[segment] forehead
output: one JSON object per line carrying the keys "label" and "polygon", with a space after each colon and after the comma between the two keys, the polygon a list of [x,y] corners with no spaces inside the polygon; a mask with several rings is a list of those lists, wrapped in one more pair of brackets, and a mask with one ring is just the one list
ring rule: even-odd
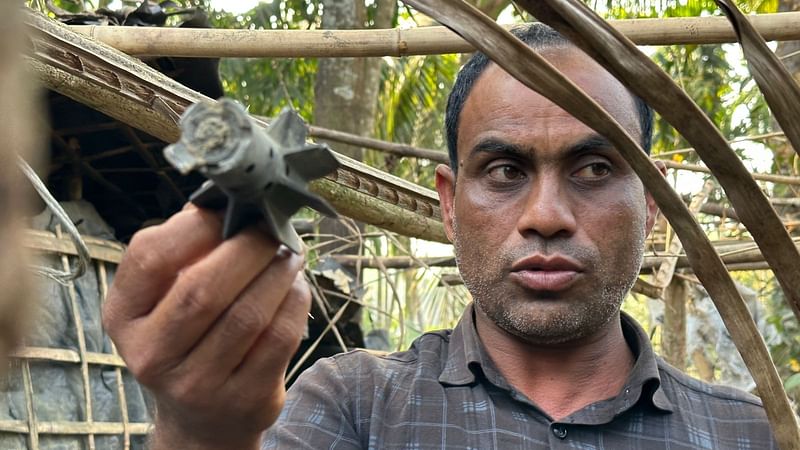
{"label": "forehead", "polygon": [[[457,147],[460,157],[466,156],[466,151],[485,138],[499,138],[523,145],[532,147],[566,145],[596,133],[591,129],[539,94],[519,82],[494,63],[490,63],[475,83],[463,107],[459,118]],[[542,55],[569,79],[607,110],[637,141],[640,137],[638,115],[633,98],[626,88],[601,66],[585,54],[574,48],[564,48],[542,51]]]}

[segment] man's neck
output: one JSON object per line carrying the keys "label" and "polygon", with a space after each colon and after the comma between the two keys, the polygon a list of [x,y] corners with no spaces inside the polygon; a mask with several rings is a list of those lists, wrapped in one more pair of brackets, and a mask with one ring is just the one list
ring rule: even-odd
{"label": "man's neck", "polygon": [[496,367],[510,385],[530,399],[554,420],[559,420],[590,404],[616,396],[624,386],[635,362],[633,354],[625,340],[618,315],[610,321],[607,327],[596,334],[579,341],[565,344],[537,346],[502,330],[476,307],[475,314],[477,332],[483,345]]}

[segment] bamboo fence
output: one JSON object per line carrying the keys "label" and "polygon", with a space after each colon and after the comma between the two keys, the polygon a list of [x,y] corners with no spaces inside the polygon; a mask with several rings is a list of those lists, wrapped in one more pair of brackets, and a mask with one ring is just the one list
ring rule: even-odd
{"label": "bamboo fence", "polygon": [[[131,448],[131,436],[145,436],[150,430],[150,423],[130,421],[125,380],[123,376],[125,365],[112,344],[110,353],[92,352],[87,350],[82,311],[88,305],[79,302],[74,282],[69,282],[62,289],[66,298],[73,329],[78,339],[78,348],[22,347],[11,354],[16,366],[20,367],[25,399],[25,419],[15,420],[0,420],[0,433],[24,436],[29,450],[40,450],[42,437],[47,435],[51,443],[53,438],[82,438],[84,448],[95,449],[97,436],[116,435],[122,438],[124,450]],[[70,368],[75,367],[80,371],[83,420],[65,421],[45,421],[36,415],[37,406],[42,400],[38,398],[38,393],[46,390],[46,386],[36,385],[48,381],[31,377],[32,364]],[[93,367],[113,367],[114,371],[120,420],[112,422],[94,420],[93,410],[97,410],[92,392],[90,376]],[[78,253],[73,241],[60,233],[58,227],[55,233],[38,230],[25,230],[23,244],[35,254],[56,256],[67,271]],[[118,243],[84,236],[92,261],[91,268],[95,271],[101,300],[105,299],[108,288],[109,273],[122,259],[124,247]]]}

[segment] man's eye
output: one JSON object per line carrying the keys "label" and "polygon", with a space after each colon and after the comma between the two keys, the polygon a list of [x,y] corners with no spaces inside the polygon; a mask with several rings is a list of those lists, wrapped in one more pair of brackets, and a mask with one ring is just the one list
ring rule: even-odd
{"label": "man's eye", "polygon": [[500,165],[489,169],[488,173],[490,178],[496,181],[503,182],[514,181],[518,180],[524,176],[523,172],[514,166],[510,165]]}
{"label": "man's eye", "polygon": [[609,165],[605,163],[593,163],[583,167],[574,173],[574,176],[585,179],[600,178],[607,176],[611,171]]}

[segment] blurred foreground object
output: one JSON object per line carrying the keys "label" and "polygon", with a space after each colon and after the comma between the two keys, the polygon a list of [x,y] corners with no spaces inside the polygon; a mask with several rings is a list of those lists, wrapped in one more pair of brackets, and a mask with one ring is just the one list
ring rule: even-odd
{"label": "blurred foreground object", "polygon": [[307,190],[308,182],[332,172],[338,167],[338,161],[326,145],[306,143],[307,127],[298,114],[290,109],[284,109],[275,121],[264,130],[252,120],[241,105],[229,99],[223,99],[216,103],[198,103],[187,109],[180,120],[181,138],[178,143],[169,146],[164,150],[165,158],[184,175],[195,169],[210,179],[189,198],[193,203],[206,208],[226,208],[223,237],[227,239],[250,223],[263,218],[271,235],[296,253],[301,253],[302,243],[290,223],[291,216],[304,206],[309,206],[326,215],[335,217],[336,213],[328,203]]}
{"label": "blurred foreground object", "polygon": [[24,211],[21,186],[25,183],[16,165],[17,154],[30,160],[35,154],[40,142],[35,131],[37,120],[32,102],[37,98],[30,83],[30,76],[26,77],[20,51],[23,47],[24,35],[21,20],[22,11],[20,2],[9,0],[0,0],[0,10],[4,19],[0,29],[0,114],[0,135],[5,143],[0,148],[0,358],[5,358],[17,343],[26,322],[25,318],[30,298],[28,266],[22,245],[20,221]]}

